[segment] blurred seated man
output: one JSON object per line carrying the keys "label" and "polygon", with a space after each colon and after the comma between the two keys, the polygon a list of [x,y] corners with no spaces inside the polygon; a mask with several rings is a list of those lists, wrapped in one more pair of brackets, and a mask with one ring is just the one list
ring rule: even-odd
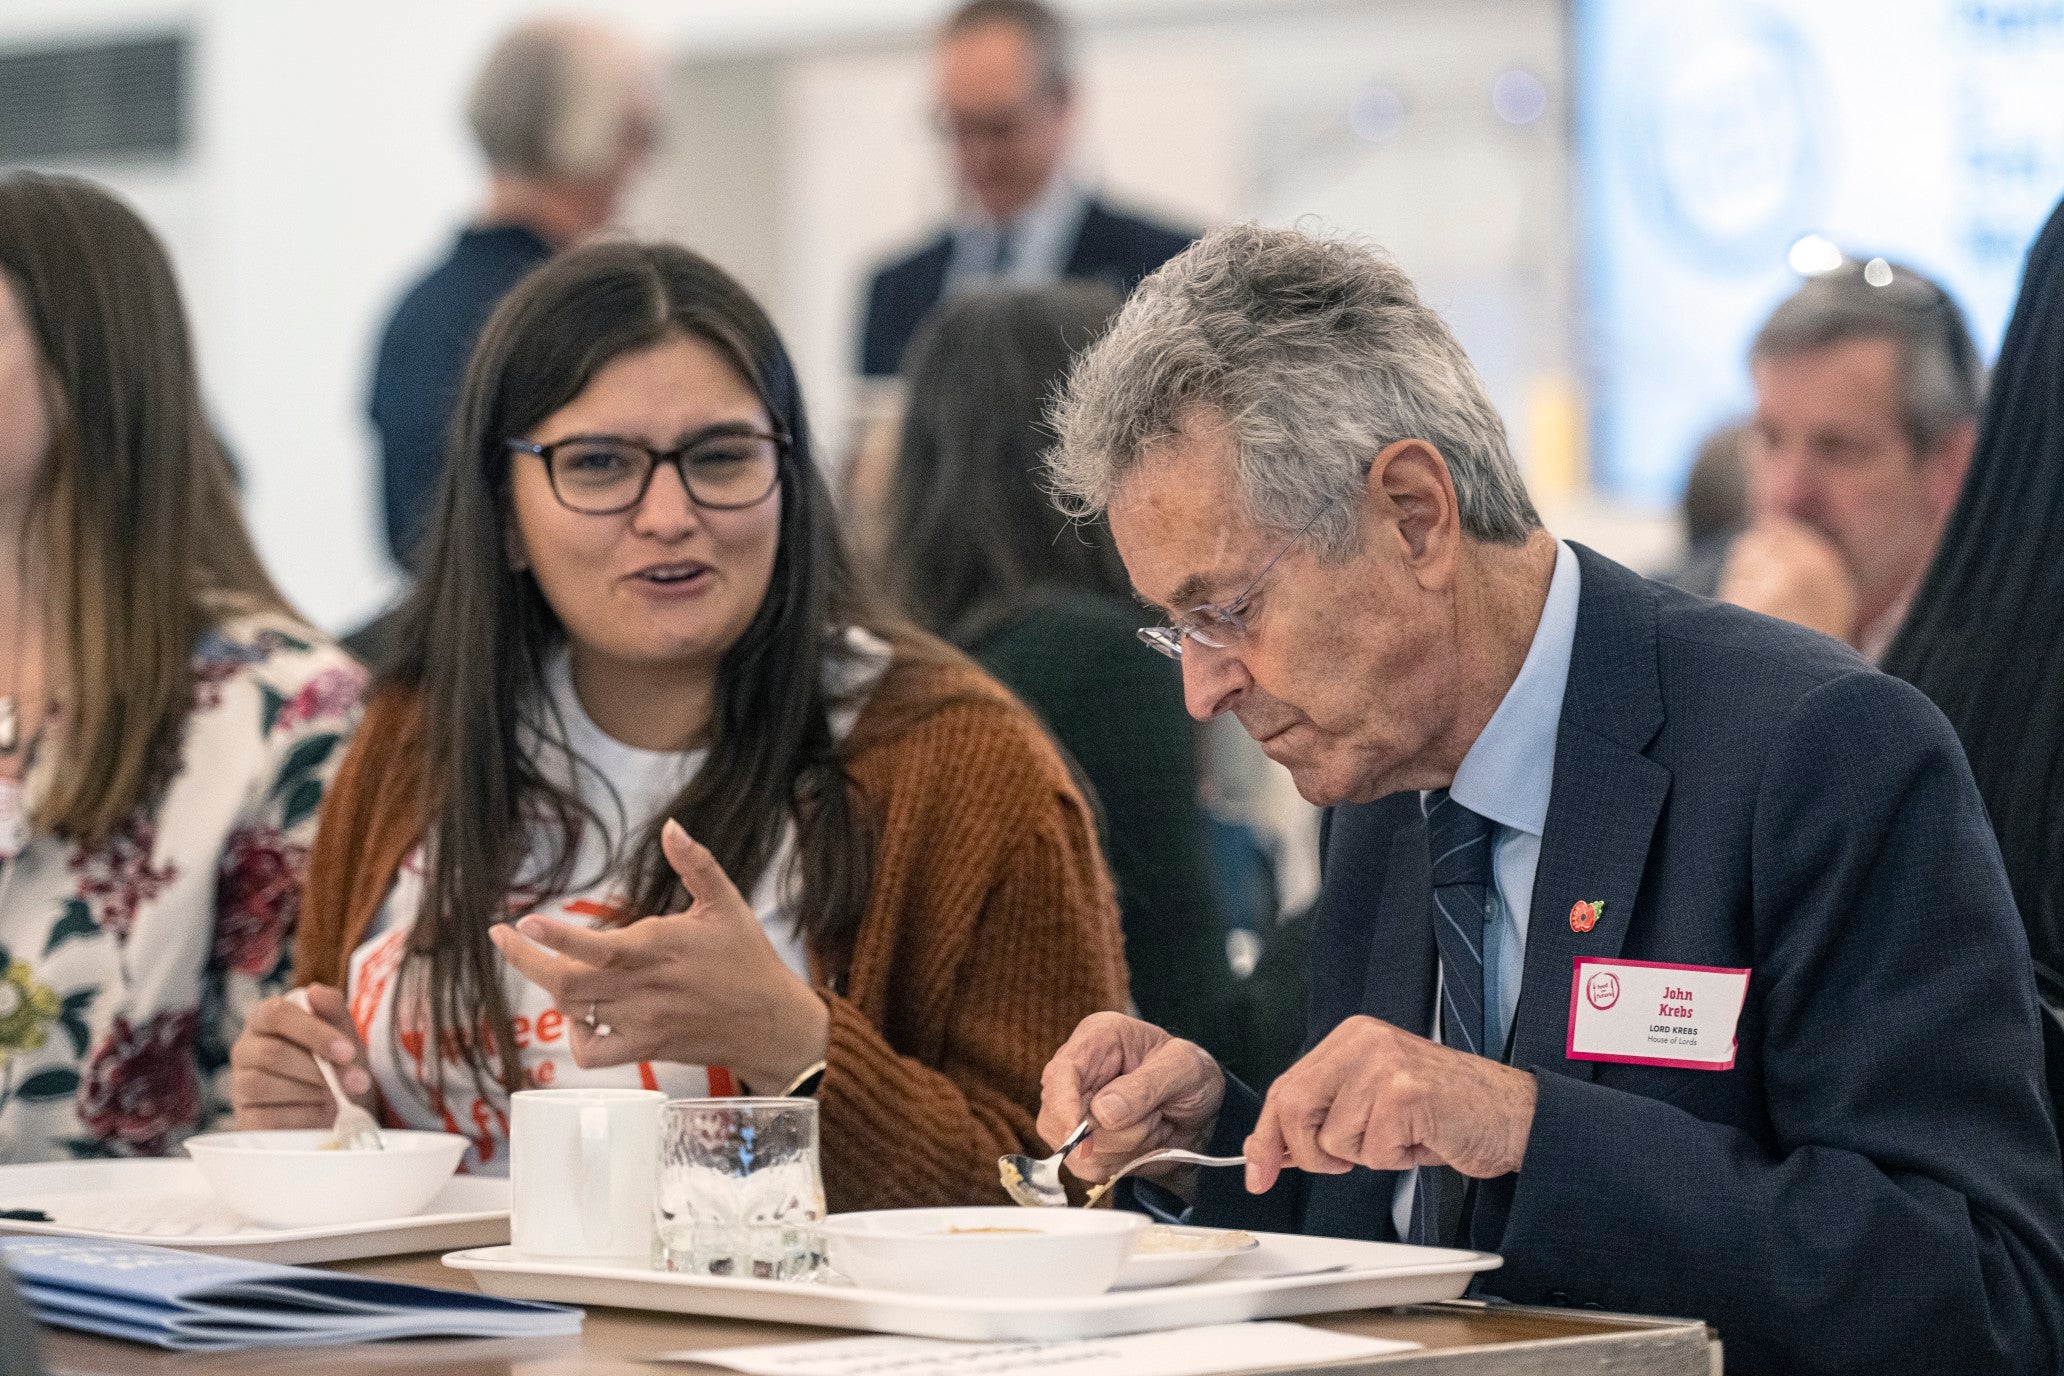
{"label": "blurred seated man", "polygon": [[1970,463],[1982,390],[1982,368],[1961,312],[1941,288],[1917,272],[1873,258],[1811,277],[1771,315],[1750,350],[1756,402],[1748,448],[1751,524],[1729,552],[1716,589],[1722,599],[1811,627],[1846,641],[1875,662],[1889,644],[1932,556]]}
{"label": "blurred seated man", "polygon": [[658,110],[657,73],[649,56],[625,37],[591,23],[544,18],[517,27],[496,44],[468,100],[468,121],[491,174],[486,202],[440,262],[408,289],[390,317],[378,347],[368,408],[381,445],[385,530],[391,554],[404,567],[413,567],[413,548],[432,507],[442,467],[442,441],[467,360],[490,311],[522,276],[553,253],[609,224],[652,143]]}
{"label": "blurred seated man", "polygon": [[905,352],[927,315],[944,296],[984,285],[1039,286],[1065,278],[1099,279],[1121,296],[1195,237],[1190,232],[1121,213],[1085,189],[1065,165],[1075,110],[1070,36],[1063,20],[1040,0],[969,0],[945,22],[936,47],[938,122],[951,147],[960,205],[955,222],[917,252],[878,271],[869,288],[861,351],[861,373],[872,378],[899,374]]}
{"label": "blurred seated man", "polygon": [[1747,421],[1733,421],[1716,428],[1700,442],[1679,508],[1685,550],[1678,564],[1660,578],[1681,589],[1712,597],[1728,553],[1747,521],[1747,482],[1745,450],[1749,431]]}
{"label": "blurred seated man", "polygon": [[1056,1142],[1088,1114],[1095,1128],[1069,1166],[1099,1180],[1147,1146],[1199,1146],[1247,1164],[1148,1184],[1203,1223],[1481,1249],[1504,1257],[1479,1289],[1510,1300],[1704,1317],[1720,1330],[1730,1372],[2056,1373],[2064,1346],[2064,1174],[2049,1116],[2028,947],[1984,809],[1952,729],[1928,699],[1828,638],[1654,583],[1542,529],[1480,379],[1453,336],[1394,265],[1366,248],[1241,225],[1212,233],[1149,279],[1071,373],[1048,474],[1074,515],[1104,511],[1136,592],[1168,619],[1141,634],[1179,660],[1192,716],[1233,715],[1326,814],[1307,1051],[1258,1098],[1197,1045],[1116,1012],[1086,1018],[1045,1069],[1039,1131]]}

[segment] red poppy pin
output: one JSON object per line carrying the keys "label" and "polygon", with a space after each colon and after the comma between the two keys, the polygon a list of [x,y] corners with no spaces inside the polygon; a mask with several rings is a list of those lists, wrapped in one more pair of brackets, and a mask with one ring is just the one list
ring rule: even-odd
{"label": "red poppy pin", "polygon": [[1591,900],[1574,903],[1569,915],[1569,923],[1573,932],[1581,934],[1590,932],[1603,914],[1605,906],[1604,900]]}

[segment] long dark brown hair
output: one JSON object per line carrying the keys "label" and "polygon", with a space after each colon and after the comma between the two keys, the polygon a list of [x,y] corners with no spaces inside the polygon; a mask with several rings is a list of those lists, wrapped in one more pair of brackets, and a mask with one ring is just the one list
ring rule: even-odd
{"label": "long dark brown hair", "polygon": [[1130,602],[1130,584],[1105,522],[1078,523],[1059,512],[1040,487],[1040,455],[1055,442],[1045,410],[1079,352],[1096,339],[1120,304],[1115,293],[1094,283],[1077,282],[1049,288],[981,291],[960,297],[942,309],[915,342],[906,372],[909,396],[887,502],[883,573],[887,587],[918,624],[964,648],[974,645],[1039,593],[1070,589],[1100,593]]}
{"label": "long dark brown hair", "polygon": [[[522,1070],[489,936],[543,826],[557,857],[538,881],[522,870],[524,886],[566,891],[582,826],[595,820],[531,758],[526,743],[566,739],[550,708],[543,669],[566,633],[532,576],[508,565],[510,458],[506,445],[573,400],[609,362],[684,334],[714,347],[756,391],[776,429],[792,439],[781,465],[779,543],[768,589],[751,623],[719,661],[707,760],[665,810],[713,853],[740,891],[750,893],[771,861],[784,826],[795,823],[799,926],[812,951],[833,964],[846,955],[870,890],[871,826],[853,795],[829,721],[828,660],[850,653],[837,628],[861,625],[909,646],[859,595],[838,536],[828,490],[815,465],[795,371],[770,319],[743,288],[713,264],[680,246],[616,241],[573,250],[535,270],[499,305],[485,328],[462,385],[437,512],[425,544],[421,579],[405,611],[390,677],[420,694],[424,710],[425,892],[397,997],[427,1006],[431,1047],[461,1046],[476,1084],[520,1088]],[[683,894],[656,841],[660,820],[622,847],[632,913],[645,916],[677,909]],[[483,1025],[494,1047],[471,1034]]]}
{"label": "long dark brown hair", "polygon": [[89,181],[17,171],[0,177],[0,277],[13,292],[40,351],[53,438],[33,490],[22,555],[48,558],[52,583],[46,623],[64,728],[53,739],[57,754],[34,818],[37,828],[95,848],[149,800],[174,771],[193,696],[193,654],[201,634],[228,614],[259,609],[294,616],[263,568],[241,516],[232,470],[203,410],[186,316],[167,256],[150,229],[128,207]]}
{"label": "long dark brown hair", "polygon": [[1882,669],[1919,687],[1939,706],[1958,733],[1998,839],[2004,864],[2050,999],[2064,998],[2064,868],[2058,864],[2064,825],[2064,636],[2057,609],[2064,603],[2064,203],[2058,204],[2027,256],[2018,299],[1996,363],[1969,472],[1931,565],[1883,661]]}

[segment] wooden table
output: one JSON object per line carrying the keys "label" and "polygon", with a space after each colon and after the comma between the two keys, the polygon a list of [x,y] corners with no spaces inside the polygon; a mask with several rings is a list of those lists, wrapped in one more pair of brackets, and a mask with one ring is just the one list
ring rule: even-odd
{"label": "wooden table", "polygon": [[[51,1376],[217,1376],[226,1372],[292,1376],[429,1371],[472,1376],[654,1376],[665,1370],[704,1376],[719,1369],[696,1364],[649,1365],[658,1354],[840,1336],[832,1330],[591,1307],[581,1337],[539,1340],[412,1340],[339,1347],[254,1350],[225,1354],[181,1354],[60,1330],[44,1329],[44,1359]],[[1457,1302],[1314,1317],[1306,1321],[1337,1331],[1420,1342],[1424,1350],[1324,1367],[1326,1376],[1569,1376],[1720,1376],[1719,1347],[1702,1323],[1561,1310]],[[461,1287],[471,1284],[470,1274],[441,1266],[437,1254],[338,1264],[338,1269],[427,1284]],[[1277,1368],[1281,1376],[1305,1368]]]}

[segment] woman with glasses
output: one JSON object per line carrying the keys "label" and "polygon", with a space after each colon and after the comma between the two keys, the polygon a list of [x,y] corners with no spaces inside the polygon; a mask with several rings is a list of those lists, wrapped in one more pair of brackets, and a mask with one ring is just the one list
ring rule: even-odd
{"label": "woman with glasses", "polygon": [[1031,718],[952,651],[869,610],[854,587],[810,448],[794,371],[770,321],[738,285],[700,257],[672,246],[611,243],[574,251],[537,270],[495,311],[467,373],[439,510],[394,665],[380,684],[325,820],[296,967],[310,1009],[277,999],[263,1007],[235,1051],[239,1120],[258,1127],[329,1122],[316,1055],[389,1121],[468,1135],[472,1170],[506,1171],[508,1093],[529,1086],[647,1086],[674,1096],[816,1094],[821,1103],[826,1187],[833,1208],[1001,1200],[995,1159],[1031,1145],[1043,1053],[1088,1012],[1124,1003],[1117,923],[1087,807]]}
{"label": "woman with glasses", "polygon": [[150,229],[122,203],[85,181],[20,172],[0,178],[0,1161],[163,1154],[228,1112],[227,1052],[248,1010],[285,981],[318,807],[365,688],[364,671],[290,609],[265,572],[242,520],[231,470],[202,408],[189,331],[169,261]]}

